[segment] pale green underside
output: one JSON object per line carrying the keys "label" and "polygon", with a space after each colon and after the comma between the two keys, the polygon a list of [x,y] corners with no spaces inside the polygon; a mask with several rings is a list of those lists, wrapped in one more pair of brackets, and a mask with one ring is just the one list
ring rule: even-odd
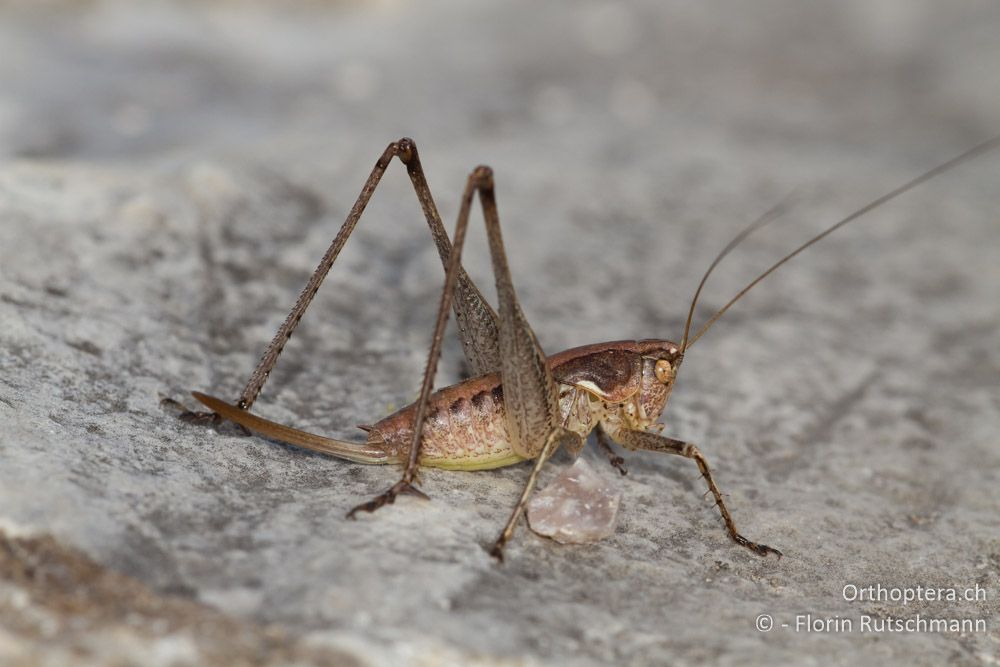
{"label": "pale green underside", "polygon": [[451,459],[445,458],[436,458],[432,459],[422,458],[420,462],[422,466],[438,468],[448,470],[456,470],[473,471],[494,469],[511,465],[527,460],[508,450],[504,452],[498,452],[492,456],[478,457],[467,457]]}

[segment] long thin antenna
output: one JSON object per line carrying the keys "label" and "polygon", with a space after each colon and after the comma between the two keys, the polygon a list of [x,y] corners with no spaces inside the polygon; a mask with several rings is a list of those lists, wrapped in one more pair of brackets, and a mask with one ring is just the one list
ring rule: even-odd
{"label": "long thin antenna", "polygon": [[690,306],[680,347],[684,351],[687,347],[687,343],[694,312],[701,292],[709,276],[720,262],[727,255],[746,238],[754,232],[780,217],[787,209],[792,198],[790,193],[776,205],[767,211],[751,223],[729,242],[713,261],[703,276],[696,290]]}
{"label": "long thin antenna", "polygon": [[[995,136],[920,175],[860,208],[819,234],[807,241],[775,263],[746,286],[713,316],[708,321],[693,337],[688,340],[688,329],[685,330],[685,340],[681,348],[684,352],[697,341],[726,311],[761,281],[795,256],[843,226],[855,220],[923,183],[959,165],[995,148],[1000,145],[1000,136]],[[727,247],[715,263],[731,248]]]}

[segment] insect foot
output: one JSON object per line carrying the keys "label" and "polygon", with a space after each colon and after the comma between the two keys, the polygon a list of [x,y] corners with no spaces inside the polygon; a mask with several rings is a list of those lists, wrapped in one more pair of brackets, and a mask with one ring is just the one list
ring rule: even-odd
{"label": "insect foot", "polygon": [[160,407],[166,411],[173,413],[175,417],[183,421],[191,423],[206,423],[218,420],[218,415],[212,412],[198,412],[192,411],[179,401],[161,395],[161,399],[159,403]]}
{"label": "insect foot", "polygon": [[[168,397],[161,397],[160,405],[163,409],[173,413],[177,419],[189,424],[210,426],[219,429],[226,422],[218,413],[210,411],[193,411],[187,408],[183,403]],[[234,422],[229,422],[228,426],[236,435],[247,436],[251,435],[250,431],[241,425]]]}
{"label": "insect foot", "polygon": [[200,411],[185,410],[176,416],[177,418],[187,423],[212,425],[221,423],[221,418],[218,414],[210,412]]}
{"label": "insect foot", "polygon": [[781,551],[766,545],[755,543],[737,533],[732,536],[736,543],[749,549],[760,556],[765,557],[769,554],[775,554],[779,561],[783,555]]}
{"label": "insect foot", "polygon": [[622,476],[626,476],[628,473],[628,471],[625,460],[622,456],[614,455],[609,457],[609,461],[610,465],[616,469]]}
{"label": "insect foot", "polygon": [[504,562],[503,549],[507,540],[503,537],[499,537],[490,549],[489,554],[493,557],[500,563]]}
{"label": "insect foot", "polygon": [[398,495],[412,495],[425,500],[430,500],[430,497],[425,494],[406,480],[400,480],[384,493],[365,503],[360,504],[352,509],[346,514],[346,518],[355,519],[357,512],[362,511],[371,513],[385,505],[389,504],[393,504]]}

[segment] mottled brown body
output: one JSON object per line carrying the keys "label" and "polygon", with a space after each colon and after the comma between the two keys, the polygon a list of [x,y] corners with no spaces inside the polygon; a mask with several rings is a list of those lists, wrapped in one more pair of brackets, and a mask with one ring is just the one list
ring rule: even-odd
{"label": "mottled brown body", "polygon": [[[841,227],[936,176],[1000,145],[1000,137],[994,137],[875,199],[797,247],[751,281],[691,336],[691,325],[702,288],[718,263],[745,238],[779,216],[783,206],[776,206],[745,228],[723,249],[705,272],[690,305],[680,344],[664,340],[619,341],[579,347],[546,357],[517,300],[502,240],[492,169],[477,166],[467,178],[453,238],[449,240],[427,184],[414,143],[406,137],[390,144],[377,161],[349,215],[233,405],[194,391],[194,396],[214,412],[183,414],[193,421],[227,418],[253,431],[287,443],[361,463],[405,463],[402,478],[388,490],[347,513],[376,510],[403,494],[423,495],[415,486],[418,465],[479,471],[534,459],[534,465],[512,514],[490,552],[499,558],[536,484],[542,465],[561,445],[577,454],[589,433],[597,428],[598,441],[609,452],[611,464],[623,471],[622,459],[614,455],[604,435],[627,449],[668,453],[695,461],[732,540],[759,555],[781,555],[777,549],[751,541],[740,534],[704,456],[696,445],[661,435],[656,421],[667,401],[684,354],[742,296],[785,263]],[[387,166],[396,157],[405,165],[446,272],[419,400],[369,427],[367,443],[347,442],[305,432],[255,416],[250,410],[282,351],[364,211]],[[461,255],[473,199],[477,193],[482,207],[499,305],[494,311],[461,266]],[[433,382],[448,316],[453,308],[466,361],[479,377],[433,392]]]}
{"label": "mottled brown body", "polygon": [[[585,438],[600,423],[612,435],[623,427],[645,429],[654,423],[664,408],[672,383],[664,384],[657,376],[655,368],[657,360],[673,361],[678,355],[677,344],[664,340],[603,342],[571,349],[549,357],[548,364],[558,387],[559,407],[563,427]],[[505,422],[503,388],[499,372],[473,378],[437,391],[430,396],[419,461],[421,465],[450,469],[480,470],[500,467],[527,460],[514,452]],[[411,404],[376,423],[370,428],[367,447],[384,449],[387,462],[406,460],[412,442],[416,404]]]}

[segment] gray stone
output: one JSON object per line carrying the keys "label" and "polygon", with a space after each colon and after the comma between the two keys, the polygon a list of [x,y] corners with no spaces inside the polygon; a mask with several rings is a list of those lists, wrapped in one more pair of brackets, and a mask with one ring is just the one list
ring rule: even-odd
{"label": "gray stone", "polygon": [[[526,313],[546,351],[634,336],[680,338],[691,294],[708,263],[742,226],[794,191],[791,211],[729,256],[709,282],[695,321],[703,322],[746,282],[789,249],[861,205],[1000,129],[998,7],[990,2],[552,2],[450,3],[5,2],[0,9],[0,514],[6,534],[41,535],[150,593],[225,618],[217,635],[154,620],[131,624],[127,599],[80,594],[79,604],[104,605],[92,637],[129,636],[128,649],[98,653],[92,663],[143,662],[143,636],[177,664],[191,664],[246,625],[235,655],[280,643],[301,664],[322,664],[319,649],[366,664],[907,664],[996,664],[1000,637],[1000,392],[999,153],[968,163],[831,236],[762,283],[689,351],[665,415],[665,434],[699,444],[745,535],[783,550],[784,559],[761,559],[729,541],[691,460],[630,453],[616,533],[595,545],[561,546],[520,527],[500,566],[486,554],[528,475],[526,464],[478,474],[425,470],[421,481],[432,502],[409,498],[352,522],[343,513],[396,481],[399,470],[339,462],[263,440],[181,423],[159,403],[195,388],[234,398],[352,204],[373,162],[391,139],[413,135],[449,228],[467,172],[480,163],[492,164],[513,276]],[[443,275],[402,167],[394,164],[256,406],[266,417],[343,439],[416,396]],[[54,620],[47,585],[75,583],[22,546],[11,549],[0,602],[0,661],[60,665],[76,646],[48,647],[45,633],[75,627],[72,616]],[[845,600],[844,588],[982,586],[985,601]],[[861,616],[985,619],[986,631],[860,632]],[[465,263],[491,299],[492,277],[477,211]],[[853,619],[853,632],[795,632],[796,616]],[[450,334],[438,385],[461,378],[460,348]],[[583,456],[599,471],[613,474],[591,442]],[[543,473],[543,485],[571,462],[558,455]],[[761,613],[775,619],[770,633],[754,628]]]}

